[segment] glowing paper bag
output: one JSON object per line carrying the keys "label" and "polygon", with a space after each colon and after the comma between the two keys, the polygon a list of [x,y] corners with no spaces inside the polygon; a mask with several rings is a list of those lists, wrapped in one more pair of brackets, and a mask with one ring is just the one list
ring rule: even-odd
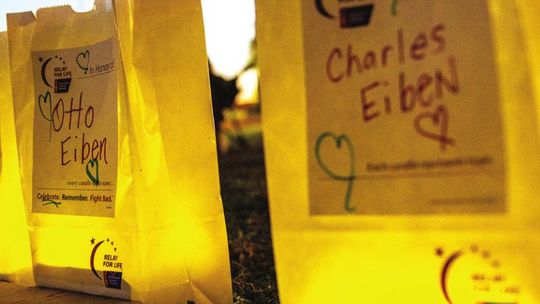
{"label": "glowing paper bag", "polygon": [[[152,1],[136,0],[129,5],[124,1],[116,1],[117,21],[121,39],[129,91],[131,100],[146,104],[147,111],[152,110],[159,119],[164,155],[167,162],[167,173],[171,181],[171,196],[174,203],[181,202],[182,247],[192,290],[198,303],[230,303],[232,299],[228,249],[224,217],[219,190],[217,159],[213,124],[202,16],[200,2],[196,0],[181,1],[171,0]],[[152,116],[142,110],[139,117],[142,128],[137,128],[145,137],[149,146],[154,142],[154,136],[146,134],[153,123]],[[155,55],[149,56],[149,49]],[[154,252],[159,256],[163,253]]]}
{"label": "glowing paper bag", "polygon": [[[30,230],[35,280],[39,285],[154,303],[228,303],[231,298],[226,236],[222,208],[220,204],[215,146],[213,142],[209,93],[200,8],[195,1],[183,2],[183,6],[175,5],[174,10],[166,10],[167,5],[155,5],[162,10],[139,19],[137,2],[120,1],[114,6],[110,0],[96,1],[95,10],[85,13],[74,13],[69,6],[38,10],[36,18],[31,12],[8,15],[8,29],[15,115],[23,189]],[[138,29],[161,23],[161,27],[152,29],[159,47],[145,48],[145,59],[136,60],[143,44],[131,45],[131,38],[139,38]],[[197,46],[183,50],[185,57],[169,60],[170,56],[161,57],[160,50],[174,50],[181,43]],[[179,81],[178,76],[184,74],[199,81],[195,86]],[[155,71],[159,74],[150,85],[146,79]],[[160,66],[161,61],[168,61],[167,69]],[[151,87],[160,95],[151,95]]]}
{"label": "glowing paper bag", "polygon": [[18,163],[17,148],[15,138],[15,127],[13,119],[13,104],[11,90],[7,35],[3,31],[0,35],[0,203],[2,212],[0,214],[0,231],[3,231],[0,241],[0,279],[16,282],[23,285],[32,285],[32,270],[30,246],[22,196]]}
{"label": "glowing paper bag", "polygon": [[535,102],[528,70],[530,64],[524,52],[523,26],[515,1],[311,1],[257,1],[257,26],[269,195],[277,275],[281,302],[289,303],[538,303],[540,299],[540,241],[538,179],[540,143],[537,131]]}

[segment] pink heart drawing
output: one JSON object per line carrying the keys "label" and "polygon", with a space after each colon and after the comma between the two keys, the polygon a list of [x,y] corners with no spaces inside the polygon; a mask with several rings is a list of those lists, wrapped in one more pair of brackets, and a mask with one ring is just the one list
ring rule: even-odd
{"label": "pink heart drawing", "polygon": [[414,126],[418,134],[429,139],[435,140],[440,143],[441,151],[445,151],[448,145],[454,146],[456,141],[448,136],[448,132],[449,114],[447,108],[443,105],[439,105],[434,112],[425,112],[420,114],[416,117],[414,122]]}

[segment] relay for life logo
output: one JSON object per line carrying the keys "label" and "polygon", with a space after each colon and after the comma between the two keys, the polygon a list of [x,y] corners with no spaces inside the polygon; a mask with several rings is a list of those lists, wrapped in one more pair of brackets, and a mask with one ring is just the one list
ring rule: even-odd
{"label": "relay for life logo", "polygon": [[[53,57],[46,58],[40,57],[39,61],[41,64],[41,79],[46,86],[52,89],[54,84],[54,93],[68,93],[70,88],[72,77],[72,72],[66,64],[66,61],[60,56],[56,55]],[[47,76],[48,67],[51,63],[54,66],[53,71],[53,80],[52,82],[48,75]]]}
{"label": "relay for life logo", "polygon": [[339,15],[339,24],[341,28],[354,28],[369,25],[374,8],[374,5],[368,1],[362,0],[355,0],[351,1],[337,0],[337,4],[331,4],[330,1],[320,0],[315,0],[315,6],[320,15],[330,20],[335,20]]}
{"label": "relay for life logo", "polygon": [[463,248],[447,252],[442,246],[435,249],[435,255],[443,261],[440,276],[440,287],[444,297],[448,304],[466,303],[485,304],[518,304],[520,292],[520,288],[512,279],[504,268],[502,261],[489,250],[482,248],[477,245],[472,245],[468,248]]}
{"label": "relay for life logo", "polygon": [[[90,268],[95,277],[100,280],[104,281],[104,285],[108,288],[121,289],[123,265],[123,263],[119,257],[114,241],[108,238],[107,239],[99,240],[92,238],[90,242],[92,249],[90,257]],[[102,270],[101,273],[98,269]]]}

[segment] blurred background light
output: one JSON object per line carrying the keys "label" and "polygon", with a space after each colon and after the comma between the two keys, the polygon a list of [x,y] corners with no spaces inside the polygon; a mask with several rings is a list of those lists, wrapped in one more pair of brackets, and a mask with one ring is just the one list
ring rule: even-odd
{"label": "blurred background light", "polygon": [[[202,0],[208,54],[216,74],[225,78],[230,79],[240,74],[246,65],[250,57],[250,45],[255,36],[255,15],[254,0]],[[10,12],[35,11],[41,7],[54,6],[68,4],[72,6],[74,10],[80,12],[92,9],[94,1],[90,0],[2,0],[0,3],[0,31],[6,31],[6,23],[5,14]]]}
{"label": "blurred background light", "polygon": [[6,31],[7,28],[6,23],[6,19],[5,15],[8,13],[15,12],[32,11],[35,13],[38,8],[45,7],[63,5],[67,4],[71,5],[74,10],[80,12],[87,11],[92,9],[94,1],[92,0],[2,0],[0,3],[0,31]]}
{"label": "blurred background light", "polygon": [[206,37],[207,51],[210,61],[216,73],[219,76],[230,79],[240,74],[247,65],[251,55],[250,49],[251,43],[255,37],[255,13],[254,0],[202,0]]}
{"label": "blurred background light", "polygon": [[[236,84],[239,93],[234,97],[233,105],[228,107],[229,114],[225,122],[217,121],[218,126],[223,123],[232,127],[222,129],[217,126],[218,136],[223,137],[222,143],[236,137],[246,137],[248,133],[260,134],[260,113],[258,89],[259,80],[256,61],[257,57],[255,35],[255,0],[200,0],[203,13],[207,53],[212,72],[217,76]],[[7,13],[30,11],[36,12],[39,8],[63,5],[70,5],[77,13],[92,10],[95,0],[0,0],[0,32],[7,30],[6,17]],[[222,106],[214,104],[214,111],[223,112]],[[219,150],[226,150],[227,144],[222,144]],[[256,144],[259,137],[254,136]]]}

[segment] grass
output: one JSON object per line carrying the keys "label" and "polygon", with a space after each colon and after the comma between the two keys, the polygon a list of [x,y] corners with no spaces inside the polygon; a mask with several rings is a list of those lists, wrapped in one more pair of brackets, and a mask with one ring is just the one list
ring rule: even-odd
{"label": "grass", "polygon": [[233,287],[233,300],[234,304],[255,303],[279,303],[276,282],[268,208],[266,189],[264,162],[264,157],[261,149],[252,148],[244,151],[232,151],[220,156],[220,171],[221,185],[227,228]]}

